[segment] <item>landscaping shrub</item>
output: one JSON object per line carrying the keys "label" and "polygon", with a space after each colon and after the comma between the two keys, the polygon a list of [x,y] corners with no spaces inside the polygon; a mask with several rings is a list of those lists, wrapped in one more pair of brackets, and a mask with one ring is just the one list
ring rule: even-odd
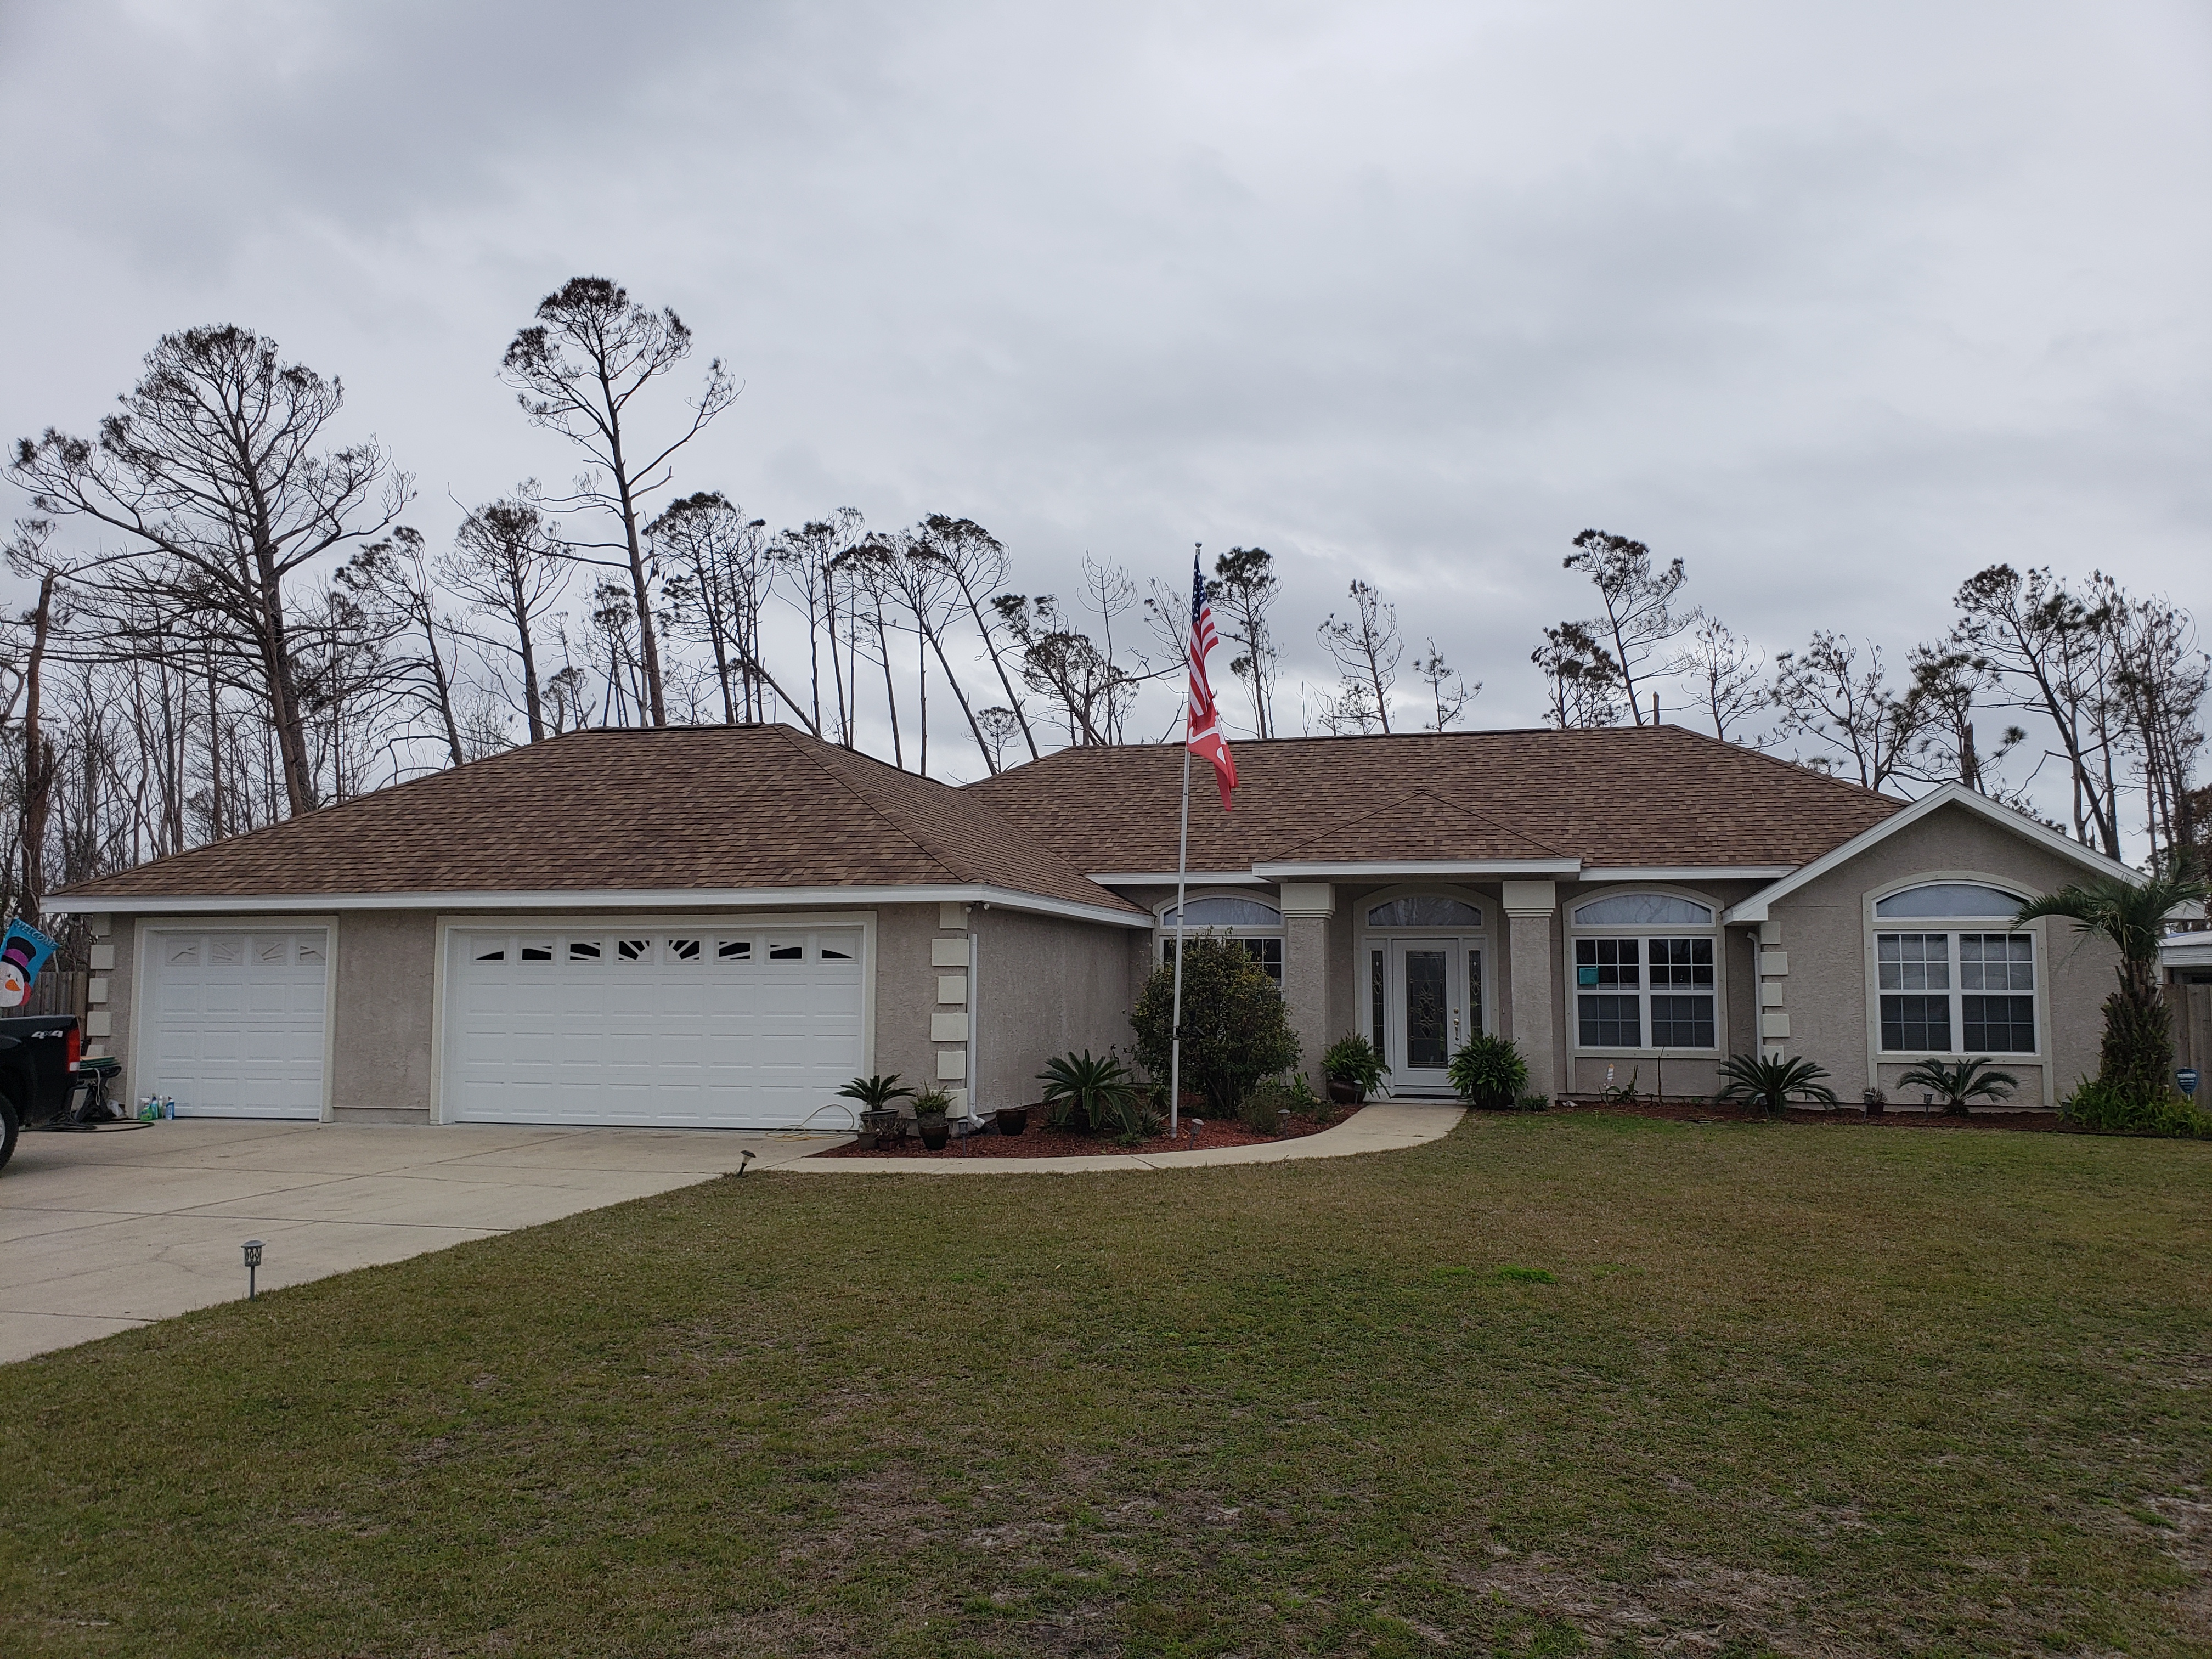
{"label": "landscaping shrub", "polygon": [[1527,1112],[1540,1112],[1549,1110],[1550,1097],[1540,1094],[1522,1094],[1513,1103],[1512,1109]]}
{"label": "landscaping shrub", "polygon": [[[1194,939],[1183,951],[1182,1086],[1204,1093],[1212,1114],[1235,1116],[1240,1104],[1261,1079],[1291,1071],[1299,1064],[1300,1051],[1279,989],[1266,972],[1238,944]],[[1164,1086],[1170,1078],[1173,1021],[1174,969],[1169,963],[1151,975],[1132,1014],[1137,1061],[1155,1082]]]}
{"label": "landscaping shrub", "polygon": [[1838,1104],[1835,1094],[1819,1080],[1829,1075],[1826,1069],[1801,1056],[1770,1057],[1761,1054],[1731,1054],[1718,1069],[1726,1085],[1715,1097],[1715,1100],[1758,1105],[1771,1114],[1780,1114],[1793,1100],[1808,1101],[1832,1107]]}
{"label": "landscaping shrub", "polygon": [[1154,1132],[1158,1122],[1127,1066],[1113,1055],[1094,1058],[1087,1049],[1078,1054],[1073,1052],[1050,1060],[1038,1078],[1046,1085],[1042,1097],[1048,1127],[1072,1127],[1133,1139]]}
{"label": "landscaping shrub", "polygon": [[1484,1035],[1469,1039],[1452,1058],[1448,1074],[1455,1091],[1471,1105],[1489,1109],[1513,1109],[1526,1089],[1529,1079],[1528,1066],[1511,1041],[1498,1036]]}
{"label": "landscaping shrub", "polygon": [[2121,1092],[2113,1097],[2141,1102],[2144,1109],[2167,1091],[2173,1058],[2170,1015],[2159,983],[2159,947],[2168,918],[2185,905],[2212,900],[2212,887],[2191,866],[2164,868],[2146,880],[2111,878],[2065,887],[2027,902],[2018,912],[2020,923],[2044,916],[2071,919],[2081,933],[2105,938],[2119,951],[2118,988],[2106,1000],[2098,1083]]}
{"label": "landscaping shrub", "polygon": [[1283,1110],[1297,1111],[1298,1102],[1291,1085],[1279,1078],[1263,1078],[1244,1097],[1238,1106],[1238,1119],[1244,1127],[1259,1133],[1275,1133],[1279,1127],[1279,1113]]}
{"label": "landscaping shrub", "polygon": [[2083,1078],[2060,1109],[2067,1122],[2096,1133],[2180,1138],[2212,1139],[2212,1115],[2171,1091],[2148,1091],[2097,1079]]}
{"label": "landscaping shrub", "polygon": [[1995,1101],[2008,1098],[2020,1082],[2016,1075],[1996,1068],[1993,1058],[1982,1056],[1951,1063],[1924,1060],[1901,1076],[1898,1085],[1904,1090],[1918,1089],[1942,1103],[1945,1115],[1969,1116],[1971,1103],[1977,1098]]}

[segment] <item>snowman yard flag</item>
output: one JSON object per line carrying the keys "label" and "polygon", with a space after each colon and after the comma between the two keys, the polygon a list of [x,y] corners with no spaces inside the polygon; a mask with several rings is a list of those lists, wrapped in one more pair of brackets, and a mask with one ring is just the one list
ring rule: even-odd
{"label": "snowman yard flag", "polygon": [[19,920],[11,923],[0,944],[0,1007],[19,1007],[25,1000],[40,969],[55,948],[55,942],[39,930]]}

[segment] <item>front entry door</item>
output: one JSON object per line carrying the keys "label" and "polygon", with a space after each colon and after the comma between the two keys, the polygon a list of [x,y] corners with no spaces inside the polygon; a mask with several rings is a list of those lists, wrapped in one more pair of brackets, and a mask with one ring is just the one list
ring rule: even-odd
{"label": "front entry door", "polygon": [[1449,1092],[1449,1060],[1462,1044],[1481,1030],[1481,952],[1479,940],[1444,938],[1397,938],[1375,954],[1387,957],[1388,968],[1377,1010],[1383,1030],[1382,1044],[1394,1090],[1419,1092]]}

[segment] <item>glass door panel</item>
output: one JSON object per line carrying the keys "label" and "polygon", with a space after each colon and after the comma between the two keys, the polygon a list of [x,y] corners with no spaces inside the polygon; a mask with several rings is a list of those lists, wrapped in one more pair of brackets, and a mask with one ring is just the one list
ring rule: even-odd
{"label": "glass door panel", "polygon": [[1446,1069],[1449,1060],[1449,1028],[1453,1009],[1449,980],[1452,952],[1447,948],[1407,948],[1403,951],[1404,977],[1404,1049],[1408,1070],[1433,1071]]}
{"label": "glass door panel", "polygon": [[1468,950],[1466,941],[1448,938],[1396,938],[1370,953],[1376,1026],[1394,1086],[1423,1091],[1448,1091],[1450,1057],[1475,1027],[1470,1024],[1470,988],[1480,984],[1480,952]]}

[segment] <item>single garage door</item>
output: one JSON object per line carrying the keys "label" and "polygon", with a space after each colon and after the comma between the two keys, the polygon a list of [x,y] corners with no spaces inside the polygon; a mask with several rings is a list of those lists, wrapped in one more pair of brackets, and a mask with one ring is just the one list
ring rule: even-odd
{"label": "single garage door", "polygon": [[725,922],[619,929],[599,926],[529,931],[453,929],[448,933],[442,1091],[446,1117],[458,1121],[758,1128],[843,1125],[842,1114],[821,1110],[864,1066],[865,935],[860,927],[752,928]]}
{"label": "single garage door", "polygon": [[175,1098],[179,1115],[315,1119],[322,1115],[328,942],[325,928],[280,930],[156,929],[147,940],[149,997],[140,1026],[143,1044],[135,1077],[125,1080],[133,1099],[149,1092]]}

